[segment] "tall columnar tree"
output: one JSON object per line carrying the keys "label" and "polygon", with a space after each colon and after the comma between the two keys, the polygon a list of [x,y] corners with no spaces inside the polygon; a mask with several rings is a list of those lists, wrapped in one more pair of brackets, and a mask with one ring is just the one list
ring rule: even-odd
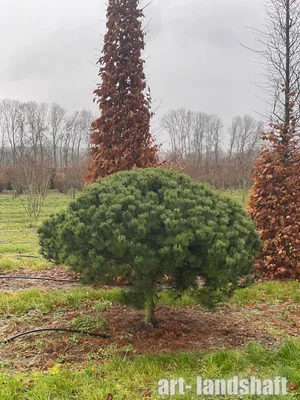
{"label": "tall columnar tree", "polygon": [[268,76],[267,86],[268,92],[274,98],[271,131],[261,135],[266,142],[254,170],[254,183],[250,198],[249,213],[256,222],[265,246],[257,264],[259,270],[268,278],[300,278],[300,178],[299,174],[300,162],[299,122],[300,118],[299,106],[300,96],[300,0],[270,0],[266,8],[268,15],[266,32],[257,31],[263,48],[259,53],[265,58]]}
{"label": "tall columnar tree", "polygon": [[[249,209],[251,217],[256,221],[258,229],[264,244],[263,249],[257,263],[258,270],[267,278],[300,278],[300,178],[299,174],[300,164],[299,135],[284,133],[286,141],[282,141],[282,133],[286,129],[282,126],[274,126],[272,130],[264,136],[269,145],[265,146],[254,169],[253,177],[254,181],[250,198]],[[295,127],[295,120],[291,125]]]}
{"label": "tall columnar tree", "polygon": [[105,36],[102,55],[99,61],[101,82],[95,92],[96,100],[99,105],[101,115],[92,125],[93,131],[91,137],[91,158],[89,164],[89,172],[86,177],[87,183],[91,183],[112,173],[123,170],[129,170],[135,167],[141,168],[154,166],[158,163],[157,148],[150,134],[151,102],[150,90],[147,86],[144,70],[144,61],[141,55],[145,45],[144,40],[145,34],[142,27],[143,11],[139,6],[139,0],[109,0],[107,12],[107,32]]}

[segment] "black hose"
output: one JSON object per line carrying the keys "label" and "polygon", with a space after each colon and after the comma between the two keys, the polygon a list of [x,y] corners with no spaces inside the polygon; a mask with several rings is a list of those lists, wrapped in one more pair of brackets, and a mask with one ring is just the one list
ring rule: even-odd
{"label": "black hose", "polygon": [[41,280],[50,281],[61,282],[74,283],[78,283],[81,281],[77,280],[68,280],[51,278],[43,277],[24,276],[12,276],[2,275],[4,276],[0,276],[0,279],[18,279],[37,280]]}
{"label": "black hose", "polygon": [[96,333],[88,332],[80,330],[76,330],[64,328],[40,328],[42,329],[38,329],[25,332],[19,334],[12,337],[1,342],[0,343],[6,344],[16,339],[24,336],[29,334],[41,332],[52,331],[75,333],[92,336],[95,337],[100,337],[106,339],[110,337],[111,336],[103,333]]}

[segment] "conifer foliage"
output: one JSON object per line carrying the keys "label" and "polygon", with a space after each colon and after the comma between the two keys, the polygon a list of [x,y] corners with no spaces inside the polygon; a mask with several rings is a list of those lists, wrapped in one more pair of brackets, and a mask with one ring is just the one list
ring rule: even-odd
{"label": "conifer foliage", "polygon": [[118,171],[129,170],[135,167],[145,168],[157,165],[158,161],[157,154],[158,147],[154,143],[150,133],[151,103],[150,91],[146,84],[146,79],[144,71],[144,62],[141,56],[144,46],[144,32],[142,28],[143,11],[139,6],[139,0],[109,0],[107,12],[107,32],[105,36],[102,55],[99,61],[101,82],[95,92],[96,100],[99,105],[101,115],[92,125],[91,143],[92,147],[88,173],[85,178],[87,183],[92,183],[98,179]]}
{"label": "conifer foliage", "polygon": [[300,144],[299,137],[296,133],[296,122],[293,116],[289,126],[277,125],[267,134],[262,135],[267,144],[263,149],[254,170],[253,178],[254,182],[251,192],[249,207],[250,216],[254,219],[264,244],[262,252],[257,263],[257,268],[267,279],[290,278],[300,278],[300,151]]}
{"label": "conifer foliage", "polygon": [[118,275],[132,283],[131,290],[125,292],[133,304],[145,308],[145,319],[147,324],[155,325],[154,304],[159,284],[168,276],[168,284],[177,292],[192,287],[196,288],[197,277],[201,276],[205,281],[205,285],[202,289],[203,298],[226,289],[229,283],[233,286],[239,278],[252,272],[254,264],[253,256],[259,252],[260,241],[253,223],[248,217],[242,206],[231,199],[217,194],[207,186],[194,182],[186,175],[164,168],[142,168],[113,174],[98,181],[93,185],[64,212],[52,217],[43,223],[39,231],[40,243],[43,255],[49,260],[70,265],[75,271],[80,272],[87,281],[98,281],[108,284]]}

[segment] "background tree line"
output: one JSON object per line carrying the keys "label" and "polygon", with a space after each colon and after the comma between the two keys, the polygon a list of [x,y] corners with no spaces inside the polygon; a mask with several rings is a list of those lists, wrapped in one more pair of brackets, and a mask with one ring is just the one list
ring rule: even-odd
{"label": "background tree line", "polygon": [[94,117],[91,111],[84,109],[70,114],[66,109],[58,104],[54,103],[50,105],[46,103],[39,103],[32,101],[23,103],[17,100],[3,99],[0,103],[0,167],[13,166],[30,160],[36,162],[50,162],[53,168],[62,168],[86,160],[87,154],[87,150],[90,145],[90,127]]}
{"label": "background tree line", "polygon": [[[95,118],[91,111],[85,109],[70,113],[63,107],[56,103],[49,104],[32,101],[23,103],[17,100],[3,99],[0,103],[0,167],[2,172],[0,175],[2,188],[12,183],[17,193],[24,191],[24,178],[30,169],[32,175],[36,174],[40,175],[60,191],[75,196],[75,191],[83,186],[82,178],[87,164],[90,141],[91,125]],[[195,179],[211,184],[220,189],[237,188],[247,191],[251,185],[251,172],[260,147],[260,133],[263,128],[263,123],[248,115],[234,117],[228,129],[224,129],[224,124],[218,115],[192,111],[184,108],[176,110],[171,110],[161,118],[161,128],[168,133],[170,140],[167,156],[177,167],[182,168]]]}
{"label": "background tree line", "polygon": [[[49,187],[56,188],[61,192],[75,196],[75,192],[83,186],[83,175],[85,171],[88,158],[88,151],[90,147],[90,134],[91,124],[95,117],[91,111],[84,109],[71,113],[65,108],[55,103],[49,104],[32,101],[26,102],[21,102],[17,100],[5,99],[0,102],[0,191],[6,188],[13,189],[15,195],[23,193],[29,198],[31,205],[33,197],[38,204],[44,197]],[[33,214],[39,213],[39,207],[34,208]]]}
{"label": "background tree line", "polygon": [[195,179],[212,184],[216,187],[224,189],[229,188],[241,188],[248,190],[251,185],[251,172],[260,148],[260,134],[263,129],[263,123],[248,115],[234,117],[227,131],[224,129],[224,125],[220,117],[215,114],[207,114],[203,112],[196,112],[182,108],[177,110],[170,110],[161,120],[161,127],[169,134],[171,147],[168,155],[173,163],[181,167]]}

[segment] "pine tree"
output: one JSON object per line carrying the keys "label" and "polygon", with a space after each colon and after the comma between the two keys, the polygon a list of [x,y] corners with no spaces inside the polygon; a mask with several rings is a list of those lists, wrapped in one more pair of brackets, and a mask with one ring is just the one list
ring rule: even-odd
{"label": "pine tree", "polygon": [[142,28],[143,11],[139,6],[139,0],[109,0],[107,12],[107,31],[104,41],[103,53],[99,61],[101,82],[95,92],[96,100],[99,105],[101,116],[92,124],[91,142],[92,146],[89,164],[89,171],[85,179],[87,183],[91,183],[100,178],[118,171],[129,170],[135,167],[142,168],[158,165],[157,148],[150,133],[151,101],[150,91],[147,86],[144,70],[144,61],[141,56],[145,44],[144,39],[144,32]]}
{"label": "pine tree", "polygon": [[[216,193],[208,187],[193,181],[187,175],[181,174],[168,168],[140,168],[116,173],[98,181],[87,190],[64,211],[45,221],[38,231],[42,254],[49,260],[56,263],[69,265],[74,271],[81,273],[84,280],[111,284],[116,276],[121,276],[131,284],[124,292],[124,299],[127,303],[144,310],[146,324],[154,326],[158,323],[155,318],[154,307],[160,291],[165,285],[173,289],[175,296],[189,289],[194,289],[198,295],[200,304],[213,305],[232,293],[241,278],[253,272],[254,258],[260,248],[260,241],[253,222],[248,218],[242,206],[231,199]],[[199,288],[196,279],[201,276],[206,284]]]}

